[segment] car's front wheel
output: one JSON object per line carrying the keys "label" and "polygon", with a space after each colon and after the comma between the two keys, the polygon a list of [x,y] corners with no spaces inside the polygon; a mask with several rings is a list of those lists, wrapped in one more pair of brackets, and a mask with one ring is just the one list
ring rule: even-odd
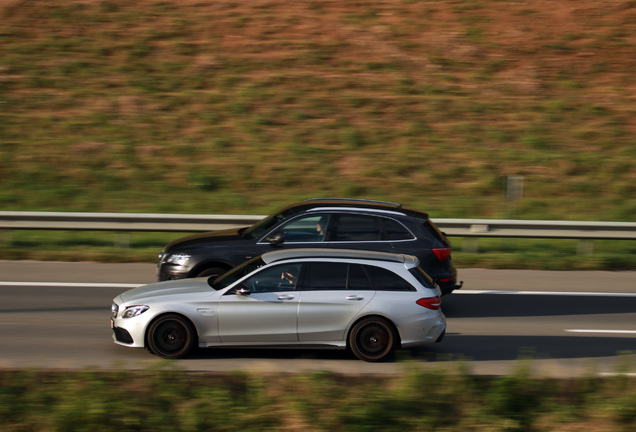
{"label": "car's front wheel", "polygon": [[148,347],[151,352],[158,356],[165,358],[174,359],[183,357],[189,353],[194,346],[196,339],[196,332],[191,324],[188,320],[181,316],[173,314],[169,314],[161,317],[152,323],[148,331]]}
{"label": "car's front wheel", "polygon": [[396,331],[391,323],[384,319],[379,317],[370,317],[362,320],[355,325],[350,332],[349,341],[349,345],[352,351],[359,359],[370,362],[377,362],[385,360],[392,355],[397,343]]}

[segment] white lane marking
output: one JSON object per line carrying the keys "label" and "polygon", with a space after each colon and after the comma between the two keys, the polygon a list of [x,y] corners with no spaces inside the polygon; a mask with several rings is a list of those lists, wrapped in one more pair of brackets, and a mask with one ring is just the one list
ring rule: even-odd
{"label": "white lane marking", "polygon": [[614,373],[603,372],[598,374],[601,376],[606,377],[626,376],[629,377],[636,377],[636,373],[620,373],[622,372]]}
{"label": "white lane marking", "polygon": [[462,294],[480,294],[503,295],[540,295],[563,296],[568,296],[613,297],[636,297],[636,293],[621,293],[599,292],[573,292],[551,291],[506,291],[498,290],[500,291],[478,290],[462,290],[453,291],[451,295]]}
{"label": "white lane marking", "polygon": [[566,332],[581,333],[595,333],[616,334],[636,334],[636,330],[610,330],[590,329],[565,329]]}
{"label": "white lane marking", "polygon": [[35,287],[79,287],[98,288],[102,287],[125,288],[135,288],[140,286],[144,284],[107,283],[78,283],[56,282],[0,282],[0,286],[12,286]]}

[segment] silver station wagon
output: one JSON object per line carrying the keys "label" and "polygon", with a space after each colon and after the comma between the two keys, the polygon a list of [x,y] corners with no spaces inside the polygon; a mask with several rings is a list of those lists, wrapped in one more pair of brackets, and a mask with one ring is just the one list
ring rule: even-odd
{"label": "silver station wagon", "polygon": [[129,347],[143,347],[163,358],[182,358],[197,347],[324,348],[349,349],[359,358],[366,361],[381,361],[389,358],[395,349],[442,341],[447,322],[441,310],[441,290],[420,266],[417,257],[382,252],[326,249],[295,249],[269,252],[244,263],[215,279],[205,277],[154,283],[124,292],[113,299],[111,324],[114,342]]}

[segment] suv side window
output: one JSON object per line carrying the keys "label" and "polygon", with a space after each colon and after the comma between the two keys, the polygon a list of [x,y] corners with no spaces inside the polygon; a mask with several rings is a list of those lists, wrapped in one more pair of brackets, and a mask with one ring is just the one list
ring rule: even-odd
{"label": "suv side window", "polygon": [[378,217],[362,215],[355,215],[341,214],[337,216],[337,222],[336,227],[330,238],[331,241],[349,241],[353,242],[368,241],[377,241],[381,239],[381,225]]}
{"label": "suv side window", "polygon": [[382,240],[410,240],[414,238],[412,234],[400,223],[392,219],[385,218],[381,218],[383,227],[383,231]]}
{"label": "suv side window", "polygon": [[303,286],[304,290],[310,290],[314,291],[321,290],[374,290],[373,286],[362,266],[358,264],[312,262],[304,264],[303,276],[304,280]]}
{"label": "suv side window", "polygon": [[322,242],[324,239],[324,234],[328,225],[329,215],[312,215],[298,218],[281,227],[280,230],[284,235],[285,241],[287,243],[318,242]]}
{"label": "suv side window", "polygon": [[386,241],[397,240],[409,240],[414,238],[412,234],[400,223],[392,219],[382,217],[363,215],[354,215],[342,214],[336,216],[337,222],[329,240],[334,241],[350,241],[354,242],[369,241],[377,241],[382,240]]}
{"label": "suv side window", "polygon": [[401,277],[394,273],[383,268],[372,266],[363,266],[373,283],[376,290],[389,291],[416,291],[416,289],[409,283]]}

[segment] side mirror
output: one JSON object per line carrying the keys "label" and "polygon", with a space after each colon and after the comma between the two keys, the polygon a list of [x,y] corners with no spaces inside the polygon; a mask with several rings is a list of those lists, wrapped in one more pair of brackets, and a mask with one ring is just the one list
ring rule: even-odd
{"label": "side mirror", "polygon": [[238,295],[246,296],[251,294],[251,292],[248,286],[244,283],[239,283],[234,289],[235,294]]}
{"label": "side mirror", "polygon": [[281,231],[275,231],[265,238],[265,240],[274,246],[275,246],[279,245],[285,241],[285,237],[283,232]]}

